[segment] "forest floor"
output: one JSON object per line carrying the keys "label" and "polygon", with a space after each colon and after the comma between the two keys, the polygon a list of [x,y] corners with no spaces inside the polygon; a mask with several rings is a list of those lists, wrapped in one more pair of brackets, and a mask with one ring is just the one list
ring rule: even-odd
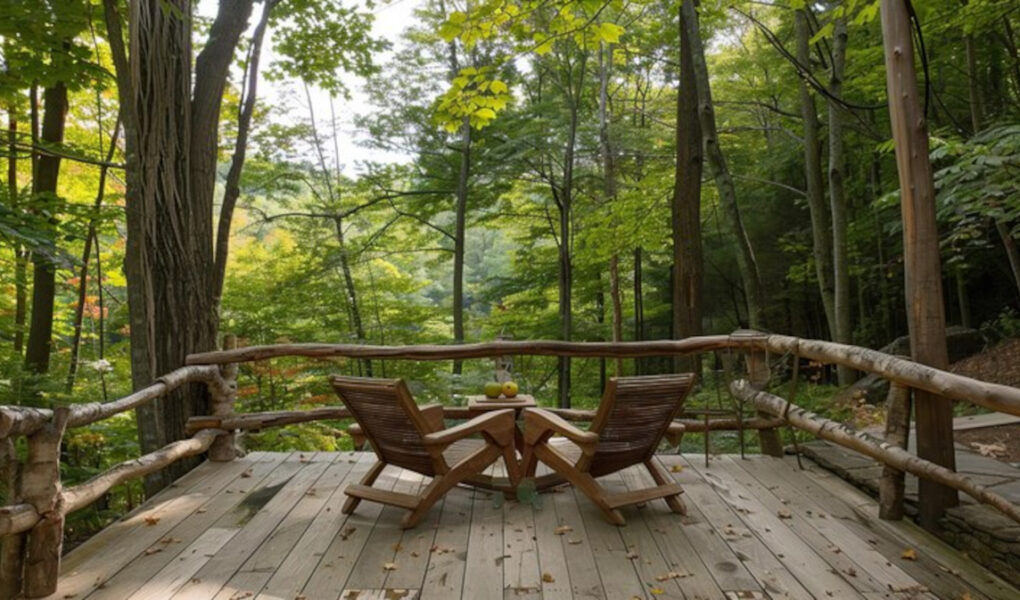
{"label": "forest floor", "polygon": [[[950,370],[955,373],[984,381],[1016,387],[1020,387],[1020,338],[1011,338],[985,351],[957,362],[951,366]],[[983,455],[992,457],[1008,463],[1020,463],[1020,424],[1009,424],[955,432],[956,441],[968,446]]]}

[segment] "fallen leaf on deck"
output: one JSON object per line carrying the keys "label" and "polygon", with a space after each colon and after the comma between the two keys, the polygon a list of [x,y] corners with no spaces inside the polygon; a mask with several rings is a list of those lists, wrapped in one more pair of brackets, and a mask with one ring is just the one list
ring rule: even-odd
{"label": "fallen leaf on deck", "polygon": [[420,554],[416,551],[413,551],[409,554],[413,557],[418,557],[419,555]]}
{"label": "fallen leaf on deck", "polygon": [[901,557],[903,559],[915,561],[917,560],[917,551],[912,548],[908,548],[902,552]]}
{"label": "fallen leaf on deck", "polygon": [[392,571],[397,569],[397,567],[396,563],[391,562],[387,562],[383,564],[383,570],[388,571]]}
{"label": "fallen leaf on deck", "polygon": [[639,554],[635,551],[631,550],[627,552],[626,557],[627,558],[631,560],[633,560],[639,558]]}
{"label": "fallen leaf on deck", "polygon": [[779,510],[781,511],[778,511],[777,516],[781,519],[791,519],[792,517],[791,513],[787,511],[783,510]]}
{"label": "fallen leaf on deck", "polygon": [[347,527],[341,532],[340,537],[343,540],[347,540],[351,534],[352,534],[356,531],[356,527],[351,527]]}
{"label": "fallen leaf on deck", "polygon": [[1003,443],[999,442],[988,444],[975,442],[971,444],[982,456],[996,458],[1005,454],[1007,449]]}
{"label": "fallen leaf on deck", "polygon": [[662,588],[654,587],[649,590],[652,595],[662,595],[666,592]]}
{"label": "fallen leaf on deck", "polygon": [[583,540],[577,539],[569,539],[567,544],[576,545],[581,544]]}
{"label": "fallen leaf on deck", "polygon": [[207,509],[205,508],[200,508],[196,510],[197,515],[198,514],[202,514],[207,512]]}
{"label": "fallen leaf on deck", "polygon": [[242,478],[248,478],[252,477],[252,469],[250,468],[246,470],[239,476]]}
{"label": "fallen leaf on deck", "polygon": [[162,548],[156,547],[150,547],[143,552],[147,556],[157,553],[162,551]]}
{"label": "fallen leaf on deck", "polygon": [[547,583],[551,583],[555,582],[555,579],[551,573],[545,572],[542,575],[542,581]]}
{"label": "fallen leaf on deck", "polygon": [[656,581],[663,582],[668,580],[682,578],[687,577],[692,575],[687,572],[670,571],[660,575],[655,576]]}
{"label": "fallen leaf on deck", "polygon": [[147,518],[146,516],[144,520],[147,526],[153,526],[155,525],[160,521],[160,517],[148,516]]}
{"label": "fallen leaf on deck", "polygon": [[679,464],[675,464],[671,466],[671,472],[676,473],[682,472],[685,468],[681,465]]}
{"label": "fallen leaf on deck", "polygon": [[399,542],[392,544],[392,548],[395,553],[399,553],[403,548],[402,544]]}
{"label": "fallen leaf on deck", "polygon": [[554,534],[559,535],[564,535],[565,533],[573,531],[572,527],[567,525],[563,525],[555,528],[554,530]]}

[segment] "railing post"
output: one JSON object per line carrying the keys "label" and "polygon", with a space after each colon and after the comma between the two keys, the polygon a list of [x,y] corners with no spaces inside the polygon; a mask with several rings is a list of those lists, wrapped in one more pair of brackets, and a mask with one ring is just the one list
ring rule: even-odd
{"label": "railing post", "polygon": [[[233,416],[237,391],[237,383],[238,365],[234,363],[219,365],[219,385],[210,385],[211,395],[211,407],[213,416],[222,417]],[[235,445],[235,433],[231,431],[217,437],[209,448],[208,455],[209,460],[216,462],[226,462],[234,460],[238,454]],[[237,345],[236,335],[228,334],[223,337],[223,346],[225,350],[235,349]]]}
{"label": "railing post", "polygon": [[27,458],[21,481],[21,495],[24,501],[32,505],[42,518],[29,532],[25,552],[23,593],[26,598],[36,598],[53,594],[57,588],[62,550],[64,520],[62,488],[60,478],[60,446],[70,412],[68,407],[59,407],[54,410],[52,421],[44,427],[27,438]]}
{"label": "railing post", "polygon": [[[755,390],[766,390],[771,375],[765,350],[751,347],[747,352],[746,357],[747,376],[750,384]],[[777,428],[758,430],[760,448],[763,454],[776,457],[783,457],[783,446]],[[763,335],[759,332],[742,330],[734,333],[734,337],[751,337]],[[756,415],[763,418],[768,418],[774,416],[757,410]]]}
{"label": "railing post", "polygon": [[[24,558],[25,533],[17,533],[0,537],[0,598],[13,598],[21,593]],[[19,494],[20,467],[12,440],[6,437],[0,440],[0,485],[5,492],[4,496],[6,504],[18,504],[21,500]]]}
{"label": "railing post", "polygon": [[[911,389],[901,384],[892,382],[887,396],[885,438],[885,443],[907,449],[909,440],[911,405]],[[879,518],[886,520],[901,520],[904,514],[905,472],[885,464],[879,486],[880,502]]]}

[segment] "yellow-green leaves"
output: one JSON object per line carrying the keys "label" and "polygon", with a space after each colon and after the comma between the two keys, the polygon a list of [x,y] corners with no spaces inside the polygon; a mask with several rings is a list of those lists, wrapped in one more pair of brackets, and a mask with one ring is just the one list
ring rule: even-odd
{"label": "yellow-green leaves", "polygon": [[505,108],[510,99],[509,88],[505,82],[493,78],[496,74],[494,67],[488,66],[479,68],[469,67],[460,70],[457,76],[452,80],[450,89],[440,97],[435,118],[438,123],[451,133],[457,131],[465,120],[474,128],[480,129],[496,118],[498,112]]}

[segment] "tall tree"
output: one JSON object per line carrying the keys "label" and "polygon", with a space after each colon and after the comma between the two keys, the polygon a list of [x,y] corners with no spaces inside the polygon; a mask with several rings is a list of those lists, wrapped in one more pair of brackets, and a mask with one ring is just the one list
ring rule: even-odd
{"label": "tall tree", "polygon": [[[848,37],[846,18],[838,15],[834,20],[831,66],[830,70],[828,118],[829,162],[828,170],[830,205],[832,221],[832,233],[835,330],[831,332],[836,342],[847,344],[852,343],[852,326],[850,296],[848,221],[845,179],[844,128],[845,110],[841,103],[842,99]],[[842,365],[837,369],[840,386],[852,383],[853,371]]]}
{"label": "tall tree", "polygon": [[[888,102],[900,185],[907,312],[913,360],[944,370],[948,365],[939,244],[935,213],[935,192],[929,155],[927,126],[918,91],[914,59],[910,0],[881,0],[880,8],[886,69]],[[952,423],[953,413],[951,401],[936,394],[915,390],[915,402],[918,457],[955,470],[955,454]],[[920,524],[934,530],[945,510],[958,504],[958,493],[953,489],[922,478],[919,482]]]}
{"label": "tall tree", "polygon": [[837,328],[835,314],[835,298],[833,286],[831,219],[826,205],[822,171],[822,157],[819,135],[819,122],[814,97],[807,81],[811,62],[809,41],[810,35],[808,16],[805,9],[795,11],[796,54],[798,69],[805,69],[799,73],[799,86],[800,110],[803,123],[804,165],[808,206],[811,222],[813,255],[816,276],[830,335],[834,335]]}
{"label": "tall tree", "polygon": [[[36,247],[32,253],[33,273],[32,304],[25,354],[25,365],[34,373],[46,373],[49,368],[53,323],[53,314],[56,289],[56,271],[55,246],[48,240],[45,247]],[[64,81],[58,81],[45,89],[43,95],[43,117],[40,141],[47,145],[58,146],[63,142],[68,103],[68,90]],[[32,182],[33,204],[45,207],[47,212],[54,211],[57,199],[57,189],[61,159],[59,153],[45,153],[38,159]]]}
{"label": "tall tree", "polygon": [[747,304],[750,327],[759,329],[764,327],[765,295],[756,256],[742,219],[737,199],[735,186],[719,141],[708,70],[695,0],[682,0],[682,18],[691,48],[692,61],[698,97],[698,110],[703,140],[704,152],[718,191],[723,221],[731,238],[737,246],[736,256]]}
{"label": "tall tree", "polygon": [[[701,180],[703,168],[702,137],[697,105],[698,100],[690,36],[681,11],[678,15],[680,50],[678,89],[676,112],[676,157],[673,193],[671,204],[672,218],[673,268],[672,309],[674,338],[679,339],[702,334],[702,303],[704,272],[700,211],[701,197]],[[699,362],[695,357],[690,358],[681,357],[676,360],[676,368],[700,373]]]}

